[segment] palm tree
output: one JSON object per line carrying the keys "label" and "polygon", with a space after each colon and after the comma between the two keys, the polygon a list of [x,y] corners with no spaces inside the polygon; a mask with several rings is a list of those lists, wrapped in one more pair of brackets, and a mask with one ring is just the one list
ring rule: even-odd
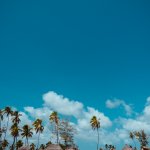
{"label": "palm tree", "polygon": [[109,150],[115,150],[115,146],[113,145],[108,145]]}
{"label": "palm tree", "polygon": [[136,144],[134,140],[135,136],[133,132],[130,132],[129,135],[130,138],[133,142],[135,146],[136,149]]}
{"label": "palm tree", "polygon": [[2,144],[2,148],[3,150],[7,147],[8,147],[9,144],[7,140],[3,140],[1,144]]}
{"label": "palm tree", "polygon": [[9,120],[9,116],[12,115],[13,112],[10,107],[5,107],[4,111],[4,115],[5,113],[8,119],[7,122],[6,131],[4,136],[4,140],[6,138],[7,130],[8,130]]}
{"label": "palm tree", "polygon": [[23,144],[22,140],[20,140],[16,142],[16,149],[19,150],[17,149],[23,146]]}
{"label": "palm tree", "polygon": [[35,144],[33,142],[30,146],[30,150],[35,150]]}
{"label": "palm tree", "polygon": [[39,146],[39,141],[40,135],[43,131],[44,130],[44,126],[42,124],[42,120],[40,119],[38,119],[34,121],[33,125],[37,135],[38,132],[39,134],[38,133],[38,138],[37,149]]}
{"label": "palm tree", "polygon": [[45,145],[43,144],[41,144],[40,147],[40,149],[44,150],[45,149]]}
{"label": "palm tree", "polygon": [[98,120],[96,116],[93,116],[90,121],[91,126],[94,131],[96,128],[98,137],[97,147],[97,150],[99,149],[99,133],[100,123],[99,118]]}
{"label": "palm tree", "polygon": [[55,111],[53,111],[50,116],[49,119],[51,122],[55,123],[55,127],[57,139],[57,145],[59,142],[59,120],[58,113]]}
{"label": "palm tree", "polygon": [[28,146],[28,138],[32,137],[33,133],[32,130],[33,129],[28,126],[30,125],[24,125],[22,131],[22,132],[21,134],[23,139],[25,137],[26,138],[25,145],[27,144]]}
{"label": "palm tree", "polygon": [[10,129],[11,131],[11,135],[12,135],[14,139],[13,140],[12,148],[14,148],[15,144],[17,141],[17,137],[19,136],[19,132],[20,130],[17,124],[18,123],[14,123],[11,127]]}
{"label": "palm tree", "polygon": [[144,130],[140,130],[142,131],[135,131],[134,134],[136,138],[139,142],[141,146],[141,150],[142,148],[147,146],[149,142],[148,141],[148,137]]}
{"label": "palm tree", "polygon": [[14,111],[16,112],[13,112],[12,117],[13,115],[12,120],[12,122],[15,123],[19,124],[21,120],[20,119],[19,117],[22,116],[18,111]]}

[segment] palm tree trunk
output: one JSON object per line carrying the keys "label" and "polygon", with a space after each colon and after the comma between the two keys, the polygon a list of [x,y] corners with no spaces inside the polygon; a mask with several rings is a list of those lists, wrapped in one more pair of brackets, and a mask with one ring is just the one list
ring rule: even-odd
{"label": "palm tree trunk", "polygon": [[4,137],[4,141],[6,138],[7,130],[8,130],[9,118],[9,114],[8,117],[6,129]]}
{"label": "palm tree trunk", "polygon": [[136,143],[134,139],[133,140],[134,144],[134,145],[136,149]]}
{"label": "palm tree trunk", "polygon": [[37,149],[39,148],[39,144],[40,132],[39,133],[38,138]]}
{"label": "palm tree trunk", "polygon": [[57,135],[57,145],[59,142],[59,137],[58,128],[58,124],[56,128],[58,129],[56,129]]}
{"label": "palm tree trunk", "polygon": [[14,136],[13,145],[12,143],[13,150],[15,145],[15,140],[16,138]]}
{"label": "palm tree trunk", "polygon": [[26,137],[26,139],[27,147],[29,145],[28,142],[28,137]]}
{"label": "palm tree trunk", "polygon": [[2,122],[1,124],[2,121],[0,116],[0,128],[1,130],[1,126]]}
{"label": "palm tree trunk", "polygon": [[[16,136],[15,146],[17,142],[18,141]],[[16,146],[16,150],[18,149]]]}
{"label": "palm tree trunk", "polygon": [[97,143],[97,150],[99,150],[99,131],[97,127],[98,140]]}

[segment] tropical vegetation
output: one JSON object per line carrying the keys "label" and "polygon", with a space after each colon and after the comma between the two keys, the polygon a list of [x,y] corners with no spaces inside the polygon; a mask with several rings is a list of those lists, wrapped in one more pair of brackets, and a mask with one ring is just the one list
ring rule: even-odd
{"label": "tropical vegetation", "polygon": [[[77,134],[77,131],[73,125],[69,120],[65,119],[61,119],[56,111],[53,111],[49,116],[49,125],[53,127],[52,128],[49,133],[49,137],[47,139],[47,143],[41,143],[40,140],[45,129],[44,126],[44,120],[41,119],[43,118],[37,118],[33,123],[27,124],[23,124],[21,118],[22,114],[18,111],[14,110],[11,109],[13,108],[7,106],[3,109],[0,109],[0,150],[17,150],[23,146],[27,146],[31,150],[43,150],[53,143],[59,144],[62,148],[64,150],[66,150],[66,148],[73,147],[77,149],[77,147],[75,143],[74,142],[74,135]],[[141,131],[131,131],[130,130],[129,135],[130,140],[131,138],[132,144],[127,146],[133,150],[138,150],[148,147],[149,141],[149,137],[144,130],[139,130]],[[96,150],[116,150],[116,146],[111,143],[109,144],[102,145],[100,142],[100,134],[101,124],[100,120],[101,119],[96,116],[91,116],[91,120],[90,118],[89,123],[91,125],[91,129],[96,133],[97,137]],[[37,138],[33,140],[33,136]],[[54,138],[52,138],[50,141],[50,136]],[[140,145],[140,147],[138,146],[136,145]]]}
{"label": "tropical vegetation", "polygon": [[[52,143],[48,137],[48,142],[44,144],[40,142],[40,138],[44,130],[44,127],[42,118],[38,118],[31,124],[24,124],[23,126],[21,119],[22,114],[18,111],[14,110],[13,112],[12,108],[7,106],[3,109],[0,109],[0,150],[9,150],[7,149],[13,150],[17,150],[23,146],[29,147],[30,150],[36,150],[40,149],[40,150],[44,149],[50,145],[52,144]],[[56,144],[59,144],[64,150],[68,146],[74,146],[74,138],[75,130],[74,128],[69,122],[59,118],[58,113],[54,111],[49,115],[50,125],[54,126],[54,130],[49,132],[51,133],[49,134],[54,134],[56,137]],[[36,141],[32,139],[34,134],[35,137],[37,134],[37,139]],[[54,143],[55,139],[53,139]],[[12,137],[12,139],[9,138]]]}

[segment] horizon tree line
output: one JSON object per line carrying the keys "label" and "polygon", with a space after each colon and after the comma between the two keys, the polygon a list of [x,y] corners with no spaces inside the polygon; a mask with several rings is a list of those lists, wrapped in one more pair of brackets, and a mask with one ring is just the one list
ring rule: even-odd
{"label": "horizon tree line", "polygon": [[[3,109],[0,109],[0,150],[4,150],[9,147],[10,150],[17,150],[21,147],[23,146],[27,146],[30,147],[30,150],[40,149],[44,149],[45,148],[53,142],[49,141],[45,144],[41,144],[40,146],[40,136],[43,132],[44,131],[43,120],[38,118],[32,123],[32,126],[27,124],[26,124],[21,127],[20,123],[21,121],[20,117],[23,115],[17,111],[13,111],[10,106],[9,108],[8,106]],[[60,144],[61,147],[64,148],[68,146],[75,146],[74,141],[74,135],[76,132],[75,128],[71,125],[69,121],[60,119],[57,112],[54,111],[50,114],[49,119],[50,123],[54,126],[55,130],[54,132],[52,133],[56,135],[56,144]],[[33,132],[34,130],[37,136],[37,141],[36,145],[33,143],[29,144],[29,139],[32,138],[33,134]],[[10,131],[9,134],[13,138],[12,143],[8,143],[11,142],[7,140],[8,135],[8,131]],[[4,123],[4,118],[7,121],[5,122]],[[21,140],[24,139],[24,142]],[[11,122],[11,126],[10,124]],[[9,127],[10,125],[10,129]]]}
{"label": "horizon tree line", "polygon": [[[13,111],[10,107],[6,107],[2,110],[0,110],[0,150],[4,150],[9,147],[10,150],[18,150],[20,147],[25,146],[29,146],[31,150],[39,149],[44,149],[53,142],[49,141],[45,144],[40,144],[40,136],[43,132],[44,131],[43,120],[38,118],[32,123],[32,126],[26,124],[21,127],[20,125],[21,119],[19,118],[23,115],[17,111]],[[68,146],[75,146],[74,141],[74,134],[76,134],[76,132],[75,128],[71,125],[69,121],[67,120],[60,119],[57,112],[53,111],[49,116],[49,118],[50,124],[54,127],[54,131],[51,132],[56,135],[56,144],[58,144],[64,149]],[[146,134],[144,130],[140,130],[142,131],[134,131],[129,133],[129,137],[133,142],[133,146],[129,145],[133,150],[137,150],[136,140],[137,141],[138,141],[141,149],[148,146],[149,142],[148,141],[149,136]],[[92,117],[89,123],[94,131],[96,131],[97,135],[97,144],[96,149],[99,150],[114,150],[117,148],[113,145],[105,144],[104,148],[100,148],[99,145],[99,137],[100,135],[99,130],[101,127],[100,118],[95,117],[97,116],[92,116]],[[37,144],[33,143],[29,144],[29,139],[33,137],[33,132],[34,130],[37,136]],[[10,131],[9,136],[10,134],[13,138],[12,143],[9,143],[8,139],[7,141],[8,131]],[[3,122],[5,118],[6,121],[4,125],[5,126],[2,126],[4,122]],[[24,142],[21,140],[24,139]],[[11,127],[10,125],[11,122]],[[19,138],[21,137],[22,139]]]}

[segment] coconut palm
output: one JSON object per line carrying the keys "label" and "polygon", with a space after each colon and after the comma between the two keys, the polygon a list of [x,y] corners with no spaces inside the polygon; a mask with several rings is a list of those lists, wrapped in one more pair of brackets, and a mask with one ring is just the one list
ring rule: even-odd
{"label": "coconut palm", "polygon": [[41,144],[40,147],[41,150],[44,150],[45,149],[45,145],[43,144]]}
{"label": "coconut palm", "polygon": [[30,145],[30,150],[35,150],[35,146],[36,147],[34,143],[33,143],[31,144]]}
{"label": "coconut palm", "polygon": [[22,148],[23,144],[22,140],[20,140],[16,142],[16,149],[18,150],[21,146]]}
{"label": "coconut palm", "polygon": [[17,124],[18,123],[15,123],[11,126],[10,131],[11,129],[11,134],[13,137],[13,141],[12,148],[14,148],[17,141],[17,137],[19,136],[19,132],[20,130]]}
{"label": "coconut palm", "polygon": [[51,122],[55,123],[55,127],[57,140],[57,145],[59,142],[59,120],[58,113],[55,111],[53,111],[50,116],[49,119]]}
{"label": "coconut palm", "polygon": [[109,145],[107,144],[105,144],[105,149],[107,150]]}
{"label": "coconut palm", "polygon": [[111,150],[115,150],[116,149],[114,145],[108,145],[108,149]]}
{"label": "coconut palm", "polygon": [[6,149],[4,148],[8,147],[9,144],[7,140],[3,140],[1,144],[2,145],[2,149]]}
{"label": "coconut palm", "polygon": [[42,120],[40,119],[38,119],[34,121],[33,125],[37,135],[38,132],[38,138],[37,149],[39,146],[39,141],[40,135],[43,131],[44,130],[44,126],[42,124]]}
{"label": "coconut palm", "polygon": [[9,122],[9,118],[12,114],[13,112],[10,107],[6,106],[8,107],[5,107],[4,111],[4,115],[5,113],[8,119],[7,122],[6,131],[4,137],[5,140],[8,128]]}
{"label": "coconut palm", "polygon": [[98,120],[96,116],[93,116],[90,121],[91,126],[93,130],[97,130],[98,139],[97,144],[97,150],[99,149],[99,133],[100,123],[99,118]]}
{"label": "coconut palm", "polygon": [[15,123],[19,124],[21,120],[20,119],[19,117],[22,116],[18,111],[14,111],[16,112],[13,112],[12,117],[12,122]]}
{"label": "coconut palm", "polygon": [[30,125],[24,125],[22,129],[22,134],[21,132],[22,138],[26,138],[25,145],[27,144],[28,146],[28,138],[32,137],[33,133],[32,130],[33,129],[28,126]]}
{"label": "coconut palm", "polygon": [[141,148],[146,147],[147,146],[149,142],[148,141],[148,137],[144,130],[140,130],[142,131],[135,131],[134,134],[136,138],[139,142],[141,146]]}

